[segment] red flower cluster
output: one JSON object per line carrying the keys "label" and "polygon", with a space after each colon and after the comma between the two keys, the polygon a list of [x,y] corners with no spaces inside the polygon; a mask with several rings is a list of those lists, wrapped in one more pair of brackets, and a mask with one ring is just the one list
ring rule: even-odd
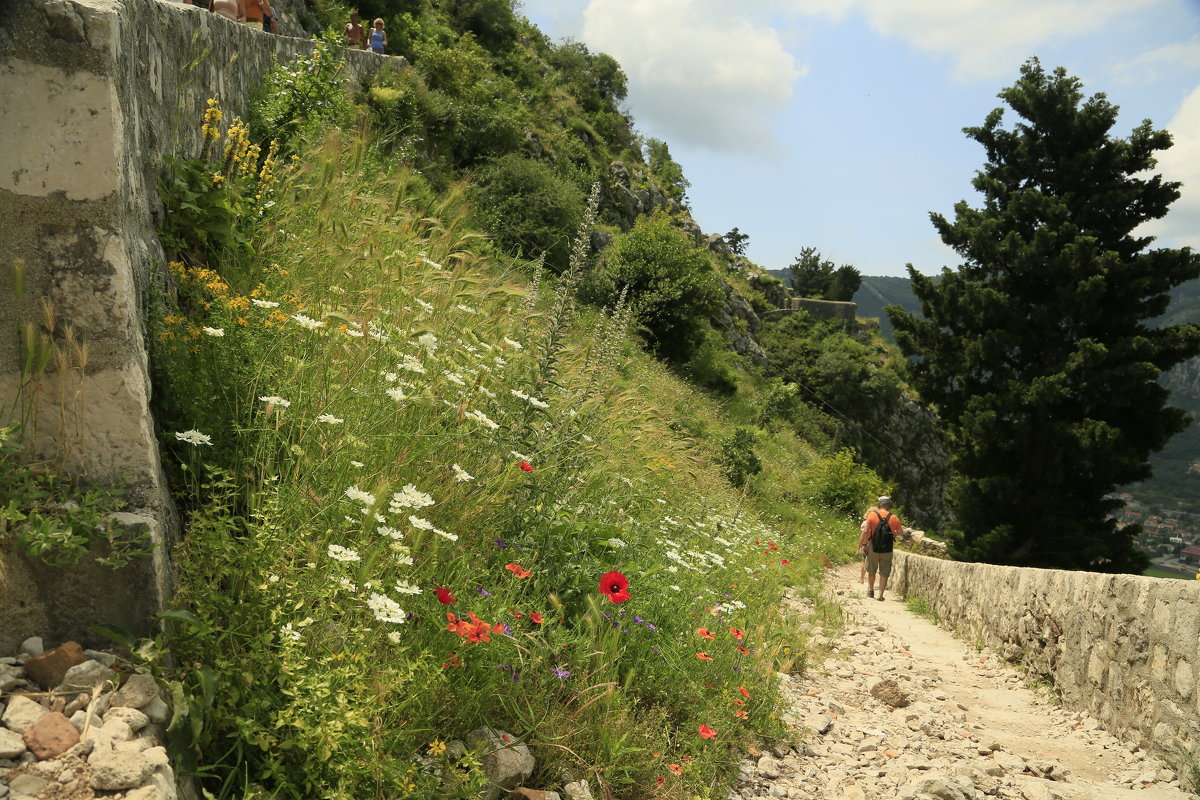
{"label": "red flower cluster", "polygon": [[602,576],[599,583],[599,591],[614,603],[621,603],[630,599],[631,595],[628,590],[629,582],[621,572],[615,571],[609,571]]}
{"label": "red flower cluster", "polygon": [[447,630],[457,633],[462,638],[471,643],[484,642],[490,642],[491,634],[501,634],[504,630],[504,626],[498,623],[493,625],[477,618],[473,612],[469,612],[469,620],[456,617],[453,613],[447,612],[448,621]]}
{"label": "red flower cluster", "polygon": [[435,592],[440,603],[444,605],[452,604],[457,602],[457,598],[454,597],[452,591],[447,588],[435,586]]}
{"label": "red flower cluster", "polygon": [[521,470],[528,473],[534,471],[532,466],[528,461],[521,460],[518,465]]}
{"label": "red flower cluster", "polygon": [[529,571],[522,568],[521,565],[514,563],[510,563],[505,566],[506,571],[507,570],[514,573],[515,577],[521,579],[530,577],[532,573]]}

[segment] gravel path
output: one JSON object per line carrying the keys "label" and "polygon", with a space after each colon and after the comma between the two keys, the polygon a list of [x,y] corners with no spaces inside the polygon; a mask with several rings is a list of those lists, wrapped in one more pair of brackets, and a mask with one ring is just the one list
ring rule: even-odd
{"label": "gravel path", "polygon": [[[830,651],[802,675],[789,677],[783,690],[793,709],[785,719],[805,733],[800,747],[768,753],[742,763],[742,783],[731,795],[731,800],[762,798],[819,798],[831,800],[1104,800],[1194,800],[1200,796],[1183,789],[1176,772],[1151,756],[1108,735],[1089,715],[1059,708],[1044,690],[1031,691],[1020,673],[986,649],[979,650],[908,610],[896,594],[881,602],[865,598],[865,585],[859,584],[857,562],[829,571],[826,591],[845,610],[845,625],[838,639],[826,642]],[[788,600],[803,611],[806,600]]]}

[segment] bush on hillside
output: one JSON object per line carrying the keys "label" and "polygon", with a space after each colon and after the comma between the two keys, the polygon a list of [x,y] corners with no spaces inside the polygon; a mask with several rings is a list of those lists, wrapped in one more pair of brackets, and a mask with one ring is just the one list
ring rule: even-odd
{"label": "bush on hillside", "polygon": [[721,464],[723,472],[732,485],[740,489],[744,487],[749,479],[762,471],[763,465],[755,451],[756,437],[751,428],[737,427],[731,436],[721,442],[722,459]]}
{"label": "bush on hillside", "polygon": [[529,259],[546,254],[546,265],[559,272],[567,267],[571,238],[579,225],[585,197],[581,190],[544,163],[514,153],[502,156],[478,171],[471,195],[475,208],[475,216],[500,246],[514,254]]}
{"label": "bush on hillside", "polygon": [[877,475],[868,468],[855,462],[852,450],[842,450],[828,457],[812,462],[803,473],[802,480],[809,490],[808,499],[837,513],[856,517],[869,505],[871,500],[883,493],[883,487]]}
{"label": "bush on hillside", "polygon": [[709,316],[718,309],[723,298],[721,285],[704,251],[693,244],[687,236],[672,226],[667,214],[658,213],[651,217],[639,217],[631,231],[618,237],[605,252],[600,268],[591,274],[584,289],[586,297],[599,304],[613,305],[623,288],[627,287],[634,314],[652,348],[669,361],[684,362],[695,352],[703,340]]}

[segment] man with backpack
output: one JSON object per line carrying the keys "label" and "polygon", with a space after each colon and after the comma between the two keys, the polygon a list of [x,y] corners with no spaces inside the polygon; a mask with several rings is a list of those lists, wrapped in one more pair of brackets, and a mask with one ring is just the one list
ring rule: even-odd
{"label": "man with backpack", "polygon": [[877,502],[877,507],[868,512],[861,530],[859,546],[866,549],[867,559],[868,597],[875,597],[874,588],[876,573],[879,573],[879,593],[877,599],[882,602],[891,569],[895,535],[900,533],[902,527],[899,518],[890,511],[892,504],[890,496],[880,496]]}

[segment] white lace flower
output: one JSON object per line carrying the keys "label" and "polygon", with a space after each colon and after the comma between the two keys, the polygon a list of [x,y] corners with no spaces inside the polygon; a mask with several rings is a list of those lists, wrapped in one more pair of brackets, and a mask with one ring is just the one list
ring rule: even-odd
{"label": "white lace flower", "polygon": [[385,393],[394,400],[398,402],[407,398],[407,396],[401,388],[397,387],[393,387],[386,390]]}
{"label": "white lace flower", "polygon": [[343,332],[347,335],[356,338],[360,338],[364,337],[364,332],[351,328],[346,328]]}
{"label": "white lace flower", "polygon": [[417,373],[424,374],[426,371],[421,362],[411,355],[405,355],[398,367],[400,369]]}
{"label": "white lace flower", "polygon": [[460,374],[448,371],[444,371],[444,375],[453,383],[460,386],[465,386],[466,384],[463,378]]}
{"label": "white lace flower", "polygon": [[393,494],[389,504],[390,508],[394,513],[400,509],[406,508],[417,509],[427,507],[435,504],[434,499],[428,494],[420,491],[412,484],[405,484],[401,491]]}
{"label": "white lace flower", "polygon": [[290,408],[291,402],[279,396],[261,396],[257,399],[265,403],[282,408]]}
{"label": "white lace flower", "polygon": [[467,482],[475,479],[457,464],[453,464],[451,468],[454,473],[456,480],[460,482]]}
{"label": "white lace flower", "polygon": [[507,337],[503,337],[502,341],[511,348],[515,350],[522,350],[523,346],[517,341],[515,341]]}
{"label": "white lace flower", "polygon": [[327,550],[328,555],[335,560],[345,562],[354,562],[361,561],[361,557],[357,551],[335,544],[329,544]]}
{"label": "white lace flower", "polygon": [[400,539],[404,537],[403,532],[389,526],[383,525],[376,528],[378,534],[395,539]]}
{"label": "white lace flower", "polygon": [[426,333],[417,338],[418,345],[427,351],[429,355],[435,354],[439,346],[437,337],[431,333]]}
{"label": "white lace flower", "polygon": [[193,445],[212,445],[212,441],[210,436],[202,433],[197,430],[194,429],[183,432],[175,432],[176,439]]}
{"label": "white lace flower", "polygon": [[316,320],[298,312],[290,317],[294,320],[302,327],[308,330],[316,330],[325,327],[326,323],[322,320]]}
{"label": "white lace flower", "polygon": [[225,333],[223,328],[218,328],[203,326],[202,331],[207,335],[213,337],[223,337]]}
{"label": "white lace flower", "polygon": [[452,542],[457,541],[459,537],[455,534],[449,533],[440,529],[434,528],[434,532],[440,536],[447,539]]}
{"label": "white lace flower", "polygon": [[403,609],[394,601],[385,595],[373,592],[367,602],[368,607],[374,614],[377,621],[396,624],[402,624],[406,621]]}
{"label": "white lace flower", "polygon": [[286,639],[292,641],[300,641],[302,637],[299,631],[294,630],[291,623],[286,623],[280,630],[281,635]]}
{"label": "white lace flower", "polygon": [[528,456],[516,451],[510,451],[510,454],[516,459],[520,461],[525,461],[530,462],[533,460]]}
{"label": "white lace flower", "polygon": [[344,422],[344,418],[339,418],[330,414],[322,414],[317,417],[317,422],[334,425],[341,424]]}
{"label": "white lace flower", "polygon": [[432,522],[414,515],[410,515],[408,519],[410,523],[415,528],[419,530],[427,530],[432,531],[436,529]]}
{"label": "white lace flower", "polygon": [[466,413],[464,416],[477,422],[492,430],[498,429],[499,425],[478,410],[473,410]]}
{"label": "white lace flower", "polygon": [[279,302],[257,299],[252,299],[252,304],[260,308],[267,309],[271,309],[279,307]]}
{"label": "white lace flower", "polygon": [[422,594],[422,589],[415,585],[402,581],[398,581],[395,585],[396,591],[402,594],[413,595],[417,595]]}
{"label": "white lace flower", "polygon": [[350,499],[356,501],[368,506],[373,506],[376,502],[375,496],[365,491],[360,489],[356,486],[352,486],[345,489],[344,495]]}

